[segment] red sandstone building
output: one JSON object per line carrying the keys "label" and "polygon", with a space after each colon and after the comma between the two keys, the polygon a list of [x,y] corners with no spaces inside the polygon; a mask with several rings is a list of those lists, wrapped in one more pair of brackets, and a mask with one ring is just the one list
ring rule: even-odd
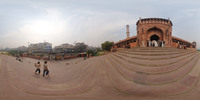
{"label": "red sandstone building", "polygon": [[127,30],[126,35],[127,33],[127,38],[118,42],[116,42],[113,46],[113,48],[124,48],[141,47],[147,47],[148,45],[148,41],[154,41],[152,40],[159,41],[164,41],[165,43],[165,47],[179,47],[177,46],[183,47],[196,49],[196,42],[194,42],[192,43],[185,40],[181,39],[177,37],[172,36],[172,28],[173,24],[172,23],[169,19],[157,18],[147,18],[141,19],[141,18],[137,21],[136,26],[137,24],[137,36],[135,36],[129,37],[130,32],[129,31],[129,25],[126,25]]}

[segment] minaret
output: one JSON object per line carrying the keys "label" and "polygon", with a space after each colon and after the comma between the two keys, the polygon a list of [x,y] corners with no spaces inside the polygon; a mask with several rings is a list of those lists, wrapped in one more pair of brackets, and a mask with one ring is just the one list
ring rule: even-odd
{"label": "minaret", "polygon": [[126,35],[127,33],[127,38],[129,38],[130,34],[129,29],[129,25],[126,25],[127,30]]}

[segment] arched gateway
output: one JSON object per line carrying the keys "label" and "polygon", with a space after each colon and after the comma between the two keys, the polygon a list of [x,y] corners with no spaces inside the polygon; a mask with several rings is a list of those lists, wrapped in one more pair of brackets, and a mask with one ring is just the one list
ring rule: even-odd
{"label": "arched gateway", "polygon": [[160,29],[156,27],[154,27],[149,29],[148,28],[146,40],[149,41],[154,41],[152,40],[159,41],[163,41],[163,31]]}
{"label": "arched gateway", "polygon": [[134,47],[147,47],[149,43],[147,42],[155,40],[156,41],[162,41],[165,43],[165,47],[177,47],[178,45],[182,45],[187,47],[188,48],[196,48],[196,45],[193,44],[189,42],[179,38],[172,36],[172,28],[173,24],[172,23],[169,19],[157,18],[145,18],[143,19],[139,19],[136,24],[137,26],[137,35],[132,37],[128,37],[130,36],[129,29],[129,25],[125,26],[127,27],[127,30],[126,35],[127,33],[127,38],[118,42],[116,42],[113,46],[113,48],[117,48]]}
{"label": "arched gateway", "polygon": [[153,40],[158,41],[160,40],[158,39],[160,39],[158,35],[153,35],[150,37],[150,41],[155,41]]}

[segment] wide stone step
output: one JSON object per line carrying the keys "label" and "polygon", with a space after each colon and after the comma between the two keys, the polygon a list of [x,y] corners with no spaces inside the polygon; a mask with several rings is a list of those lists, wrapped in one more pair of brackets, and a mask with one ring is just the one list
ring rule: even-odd
{"label": "wide stone step", "polygon": [[125,50],[135,51],[135,50],[137,51],[141,51],[145,50],[143,51],[148,50],[159,50],[157,51],[162,50],[166,51],[164,50],[168,51],[169,49],[169,51],[182,50],[188,50],[186,49],[181,49],[170,47],[138,47],[134,48],[126,49]]}
{"label": "wide stone step", "polygon": [[[148,52],[153,52],[151,53],[156,52],[157,53],[164,52],[171,53],[176,52],[180,52],[180,50],[121,50],[123,51],[119,51],[121,52],[125,51],[135,53],[141,53],[145,52],[143,53]],[[181,52],[187,52],[189,50],[182,51],[181,49]]]}
{"label": "wide stone step", "polygon": [[130,63],[127,62],[122,60],[121,59],[117,57],[112,55],[107,55],[112,57],[110,59],[110,60],[114,60],[115,61],[125,68],[129,70],[131,70],[139,73],[154,74],[166,73],[176,70],[181,67],[183,66],[192,60],[197,56],[199,55],[196,54],[192,56],[187,58],[188,59],[186,59],[179,61],[176,63],[170,65],[166,65],[161,67],[152,67],[137,65]]}
{"label": "wide stone step", "polygon": [[200,77],[196,77],[188,75],[187,75],[181,79],[174,82],[168,84],[158,85],[150,85],[142,84],[125,79],[109,62],[108,60],[107,62],[108,66],[107,67],[109,77],[112,83],[118,90],[127,94],[142,95],[170,95],[182,93],[186,92],[192,89],[196,84],[197,81],[198,83],[198,78]]}
{"label": "wide stone step", "polygon": [[176,63],[178,61],[180,61],[186,59],[186,58],[191,56],[195,54],[196,53],[194,53],[187,55],[181,56],[176,58],[168,59],[164,60],[166,59],[162,60],[144,60],[131,58],[119,55],[120,54],[113,53],[111,54],[119,58],[120,58],[125,61],[136,65],[146,66],[153,67],[158,67],[162,66],[169,65]]}
{"label": "wide stone step", "polygon": [[134,47],[129,49],[137,49],[141,50],[154,49],[170,49],[174,50],[178,48],[170,47]]}
{"label": "wide stone step", "polygon": [[178,57],[185,55],[187,55],[195,52],[189,52],[179,53],[168,55],[168,54],[160,56],[161,55],[157,56],[154,56],[150,55],[152,56],[146,55],[135,55],[128,52],[118,52],[117,54],[127,57],[136,59],[149,60],[157,60],[170,59]]}
{"label": "wide stone step", "polygon": [[186,49],[180,49],[172,47],[138,47],[134,48],[127,49],[130,50],[188,50]]}
{"label": "wide stone step", "polygon": [[121,51],[121,53],[125,53],[133,55],[137,55],[146,56],[162,56],[169,55],[180,54],[185,53],[192,52],[194,51],[177,51],[167,52],[161,51],[163,52],[154,52],[150,51],[142,52],[143,51],[138,52],[126,51]]}
{"label": "wide stone step", "polygon": [[167,73],[178,69],[188,63],[192,60],[197,56],[199,55],[196,54],[194,55],[193,55],[190,57],[189,57],[186,59],[179,61],[177,61],[177,62],[173,64],[160,67],[150,67],[138,65],[132,64],[125,61],[117,57],[112,55],[107,55],[112,57],[109,59],[111,60],[115,60],[117,64],[118,63],[123,67],[129,70],[134,71],[138,73],[150,74],[154,74]]}
{"label": "wide stone step", "polygon": [[180,79],[189,73],[192,69],[196,63],[199,57],[199,56],[200,55],[196,56],[193,60],[176,70],[171,72],[165,73],[155,74],[151,74],[141,73],[129,70],[123,67],[118,63],[110,60],[110,62],[117,71],[125,78],[132,81],[142,84],[148,84],[152,85],[159,84],[166,84],[176,81]]}

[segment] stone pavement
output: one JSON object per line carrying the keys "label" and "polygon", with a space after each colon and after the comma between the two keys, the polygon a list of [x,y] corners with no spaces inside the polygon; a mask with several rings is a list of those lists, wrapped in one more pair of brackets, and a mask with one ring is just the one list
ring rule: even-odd
{"label": "stone pavement", "polygon": [[[134,100],[132,99],[142,100],[199,100],[200,96],[200,84],[199,80],[200,70],[200,54],[195,52],[170,48],[169,49],[163,48],[152,49],[146,48],[139,48],[135,49],[130,49],[125,51],[113,53],[103,56],[90,58],[85,60],[79,58],[63,61],[49,61],[48,63],[50,72],[50,76],[42,77],[42,69],[40,74],[34,74],[35,69],[34,65],[38,60],[27,58],[23,58],[23,62],[17,61],[14,57],[2,55],[0,57],[0,100],[36,100],[40,99],[57,100],[108,100],[112,99],[119,100]],[[144,58],[146,56],[152,59]],[[169,57],[173,57],[170,60]],[[134,53],[135,55],[130,54]],[[43,64],[43,61],[40,62]],[[156,59],[161,58],[163,59]],[[158,66],[151,66],[156,65]]]}

